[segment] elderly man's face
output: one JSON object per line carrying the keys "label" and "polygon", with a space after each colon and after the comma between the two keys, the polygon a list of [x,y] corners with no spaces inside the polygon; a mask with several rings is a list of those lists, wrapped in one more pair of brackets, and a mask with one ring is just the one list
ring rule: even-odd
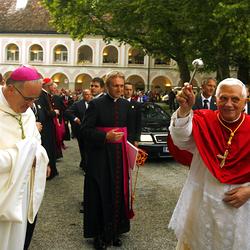
{"label": "elderly man's face", "polygon": [[235,120],[239,117],[241,113],[244,109],[246,103],[246,99],[242,97],[242,89],[241,87],[236,85],[237,86],[223,86],[221,87],[219,95],[217,99],[217,107],[222,118],[226,121],[231,122]]}
{"label": "elderly man's face", "polygon": [[90,90],[87,89],[83,91],[83,97],[84,101],[88,102],[92,99],[92,95]]}
{"label": "elderly man's face", "polygon": [[109,85],[107,86],[108,92],[110,95],[111,96],[115,99],[119,98],[123,95],[124,91],[124,79],[120,77],[116,77],[112,79],[111,80],[111,81]]}
{"label": "elderly man's face", "polygon": [[40,95],[42,88],[42,83],[34,82],[25,82],[21,88],[18,84],[17,86],[12,85],[8,87],[13,89],[12,90],[12,94],[11,98],[10,103],[11,108],[17,113],[24,113],[28,108],[32,106],[34,102]]}

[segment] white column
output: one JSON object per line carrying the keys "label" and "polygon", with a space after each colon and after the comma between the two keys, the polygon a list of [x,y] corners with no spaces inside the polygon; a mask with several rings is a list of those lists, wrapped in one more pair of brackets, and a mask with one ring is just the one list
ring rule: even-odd
{"label": "white column", "polygon": [[69,86],[70,91],[71,90],[74,90],[75,88],[75,83],[70,81],[68,86]]}
{"label": "white column", "polygon": [[101,52],[100,47],[101,39],[97,39],[99,40],[96,40],[95,51],[95,57],[94,62],[95,66],[100,66],[101,62],[100,63],[101,56]]}
{"label": "white column", "polygon": [[126,66],[126,49],[125,45],[121,45],[120,50],[120,55],[119,66],[124,67]]}
{"label": "white column", "polygon": [[21,47],[19,52],[20,64],[28,64],[28,55],[29,53],[27,44],[28,42],[26,38],[23,38],[21,41]]}
{"label": "white column", "polygon": [[46,42],[44,52],[43,50],[44,60],[45,64],[48,65],[52,64],[53,60],[53,54],[51,48],[52,40],[50,39],[46,39]]}
{"label": "white column", "polygon": [[76,65],[76,56],[77,52],[75,50],[75,43],[72,39],[70,45],[69,51],[70,50],[68,55],[69,59],[70,66],[71,65],[73,66]]}

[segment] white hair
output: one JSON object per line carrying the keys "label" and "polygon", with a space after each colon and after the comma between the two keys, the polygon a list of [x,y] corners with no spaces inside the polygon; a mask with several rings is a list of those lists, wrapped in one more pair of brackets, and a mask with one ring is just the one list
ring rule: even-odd
{"label": "white hair", "polygon": [[223,80],[218,84],[215,94],[215,96],[218,98],[222,87],[225,86],[240,86],[242,89],[242,97],[245,98],[247,97],[247,91],[246,87],[239,79],[233,78],[227,78]]}

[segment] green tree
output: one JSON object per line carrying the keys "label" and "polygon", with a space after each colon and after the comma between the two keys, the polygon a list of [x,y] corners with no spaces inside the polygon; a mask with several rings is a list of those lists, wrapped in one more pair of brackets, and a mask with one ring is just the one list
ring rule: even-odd
{"label": "green tree", "polygon": [[233,1],[225,1],[225,3],[221,3],[216,13],[215,14],[217,19],[221,20],[224,19],[229,25],[227,32],[227,39],[230,39],[231,43],[230,64],[232,66],[236,66],[238,69],[238,78],[244,82],[250,84],[250,2],[246,0],[241,0],[236,3]]}
{"label": "green tree", "polygon": [[113,39],[130,44],[135,47],[141,48],[150,55],[159,56],[163,56],[171,58],[177,62],[180,72],[180,77],[183,82],[188,81],[190,77],[188,62],[194,58],[190,59],[187,53],[189,45],[186,38],[188,34],[188,30],[183,28],[184,20],[181,13],[181,9],[177,0],[158,0],[157,2],[150,0],[125,0],[121,1],[113,0],[73,0],[69,1],[61,0],[44,0],[45,3],[53,17],[53,22],[59,32],[70,34],[74,38],[81,40],[86,35],[100,35],[108,42]]}
{"label": "green tree", "polygon": [[156,1],[148,0],[125,0],[121,1],[113,0],[43,0],[52,15],[53,22],[59,32],[70,34],[74,38],[81,40],[87,35],[100,35],[108,42],[115,39],[123,43],[128,43],[135,47],[142,48],[148,55],[169,57],[177,62],[179,68],[181,81],[184,82],[190,80],[189,64],[194,58],[201,57],[204,61],[206,66],[205,71],[217,71],[217,79],[228,77],[230,72],[230,66],[234,66],[239,67],[239,71],[245,76],[249,70],[249,66],[243,69],[242,65],[249,64],[249,0],[240,0],[235,3],[231,0],[210,0],[204,1],[196,0],[160,0]]}
{"label": "green tree", "polygon": [[250,42],[250,20],[249,16],[250,12],[249,4],[248,0],[235,1],[229,0],[218,1],[214,0],[209,0],[207,1],[191,1],[187,6],[191,13],[191,17],[187,22],[188,25],[192,25],[194,28],[194,32],[192,44],[199,52],[206,63],[205,64],[207,69],[217,72],[217,79],[219,80],[230,76],[230,68],[234,67],[238,68],[238,77],[245,82],[249,82]]}

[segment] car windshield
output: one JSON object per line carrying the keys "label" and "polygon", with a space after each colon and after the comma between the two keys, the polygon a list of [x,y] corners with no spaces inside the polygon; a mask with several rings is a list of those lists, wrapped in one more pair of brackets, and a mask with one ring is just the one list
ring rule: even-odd
{"label": "car windshield", "polygon": [[160,122],[165,122],[169,120],[170,119],[168,115],[161,107],[157,105],[152,103],[153,104],[148,104],[143,106],[142,109],[142,122],[146,122],[151,121],[157,122],[155,121],[162,123]]}

